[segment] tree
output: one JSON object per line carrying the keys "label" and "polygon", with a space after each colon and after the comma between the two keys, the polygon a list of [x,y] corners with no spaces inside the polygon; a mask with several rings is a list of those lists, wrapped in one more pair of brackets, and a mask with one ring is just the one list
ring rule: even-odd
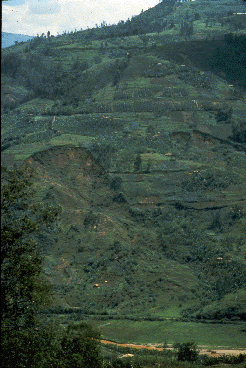
{"label": "tree", "polygon": [[50,293],[48,284],[42,274],[42,259],[39,253],[37,245],[31,235],[37,231],[38,227],[38,223],[43,215],[40,211],[34,213],[35,209],[30,203],[30,197],[33,194],[31,188],[32,183],[31,180],[32,173],[28,169],[24,170],[8,170],[2,166],[1,207],[1,305],[2,313],[1,315],[3,327],[9,329],[20,329],[32,326],[38,309],[48,301]]}
{"label": "tree", "polygon": [[33,173],[28,167],[18,170],[9,170],[2,166],[1,205],[1,311],[1,364],[6,368],[41,368],[45,367],[62,368],[101,368],[101,359],[98,346],[100,335],[85,323],[71,324],[65,329],[58,323],[53,322],[46,324],[38,320],[38,311],[50,301],[51,290],[42,273],[42,260],[34,236],[43,225],[48,224],[57,216],[59,210],[53,207],[35,206],[33,198],[34,191],[32,184]]}
{"label": "tree", "polygon": [[53,207],[44,207],[39,204],[37,208],[33,203],[33,190],[32,183],[33,173],[28,167],[18,170],[9,170],[2,166],[1,205],[1,323],[2,336],[1,345],[1,362],[5,368],[29,368],[33,367],[40,368],[46,367],[61,368],[101,368],[101,360],[98,345],[100,335],[85,323],[71,324],[65,329],[58,324],[52,322],[47,326],[38,320],[38,311],[50,301],[51,290],[42,273],[42,261],[34,235],[44,225],[51,222],[58,214],[59,210]]}
{"label": "tree", "polygon": [[230,138],[237,142],[245,144],[246,142],[246,123],[243,121],[239,122],[238,122],[234,124],[233,125],[232,132],[232,136]]}
{"label": "tree", "polygon": [[134,171],[136,172],[141,170],[142,160],[140,154],[138,153],[135,160],[134,165]]}
{"label": "tree", "polygon": [[21,67],[22,63],[22,61],[21,56],[13,52],[12,52],[8,54],[4,56],[3,56],[1,65],[3,73],[13,78],[15,78],[17,75]]}
{"label": "tree", "polygon": [[174,345],[174,347],[177,351],[178,355],[178,360],[181,361],[196,361],[199,353],[194,342],[187,342],[185,343],[178,343]]}
{"label": "tree", "polygon": [[61,341],[61,349],[62,347],[60,358],[64,363],[64,367],[71,368],[97,368],[101,367],[101,362],[99,350],[98,346],[100,335],[97,331],[93,330],[91,326],[83,322],[78,324],[73,323],[68,326],[65,334]]}
{"label": "tree", "polygon": [[2,339],[2,355],[1,364],[6,368],[42,368],[46,367],[59,368],[102,368],[99,344],[100,335],[97,331],[93,330],[91,326],[84,323],[75,324],[75,323],[70,324],[65,328],[60,325],[57,320],[41,324],[36,329],[28,329],[24,331],[11,331],[11,337],[4,335]]}
{"label": "tree", "polygon": [[110,184],[110,188],[116,191],[121,189],[122,181],[123,181],[121,177],[117,176],[113,178]]}

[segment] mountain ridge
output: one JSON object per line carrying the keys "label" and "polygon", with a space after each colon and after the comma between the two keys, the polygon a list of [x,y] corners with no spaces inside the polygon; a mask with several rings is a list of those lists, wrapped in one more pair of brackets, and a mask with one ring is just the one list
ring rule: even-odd
{"label": "mountain ridge", "polygon": [[16,41],[17,42],[26,42],[32,39],[33,39],[34,36],[25,35],[21,34],[10,33],[6,32],[2,32],[1,39],[1,46],[2,48],[6,48],[14,45]]}

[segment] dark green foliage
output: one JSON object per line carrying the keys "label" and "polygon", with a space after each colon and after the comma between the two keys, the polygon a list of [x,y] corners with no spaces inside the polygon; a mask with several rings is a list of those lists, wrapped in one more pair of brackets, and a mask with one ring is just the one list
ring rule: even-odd
{"label": "dark green foliage", "polygon": [[194,19],[197,20],[201,19],[200,18],[200,17],[199,13],[195,13],[194,15]]}
{"label": "dark green foliage", "polygon": [[7,334],[5,334],[2,340],[1,353],[1,361],[4,367],[9,368],[29,368],[33,367],[37,368],[52,367],[57,368],[63,367],[62,362],[58,360],[59,352],[61,351],[60,340],[64,333],[60,326],[55,321],[54,323],[42,324],[37,324],[35,329],[31,328],[21,331],[15,330],[11,331]]}
{"label": "dark green foliage", "polygon": [[114,66],[112,70],[114,71],[113,80],[113,86],[117,86],[120,81],[122,77],[122,75],[125,69],[127,68],[128,64],[128,60],[116,59],[115,62]]}
{"label": "dark green foliage", "polygon": [[99,219],[97,215],[95,215],[91,210],[86,216],[84,222],[84,226],[86,227],[90,227],[88,226],[92,227],[96,225],[98,223]]}
{"label": "dark green foliage", "polygon": [[101,366],[100,361],[100,357],[98,347],[98,341],[101,335],[95,331],[88,325],[84,323],[78,324],[72,324],[67,327],[65,336],[61,339],[61,359],[64,363],[64,367],[80,368],[98,368]]}
{"label": "dark green foliage", "polygon": [[51,288],[42,273],[42,261],[37,244],[34,237],[38,229],[54,220],[59,211],[51,207],[45,208],[34,206],[33,201],[32,178],[33,173],[27,168],[16,170],[9,170],[2,166],[1,207],[1,333],[3,337],[1,341],[1,362],[4,367],[46,367],[47,352],[42,349],[51,349],[53,342],[47,347],[47,335],[50,331],[43,332],[43,327],[38,324],[38,311],[51,302]]}
{"label": "dark green foliage", "polygon": [[[28,58],[25,67],[23,67],[23,73],[25,76],[25,80],[26,86],[32,89],[36,96],[47,98],[53,98],[61,96],[66,93],[73,82],[73,78],[70,77],[64,70],[61,64],[57,64],[53,62],[47,61],[38,55],[34,54]],[[76,78],[76,73],[74,75]],[[71,75],[73,76],[73,72]],[[30,64],[31,68],[29,66]]]}
{"label": "dark green foliage", "polygon": [[246,57],[246,35],[241,35],[239,36],[231,34],[226,34],[224,40],[223,46],[218,47],[217,51],[214,57],[214,66],[224,72],[230,78],[238,81],[239,84],[245,87],[246,83],[246,73],[245,69]]}
{"label": "dark green foliage", "polygon": [[184,22],[181,24],[180,33],[182,35],[191,36],[193,33],[193,24],[192,22],[188,23],[189,22]]}
{"label": "dark green foliage", "polygon": [[130,362],[126,361],[125,361],[122,359],[116,359],[112,361],[111,366],[113,368],[131,368],[131,366]]}
{"label": "dark green foliage", "polygon": [[28,169],[20,171],[10,170],[2,168],[1,209],[1,279],[2,315],[3,325],[7,328],[23,328],[32,326],[38,309],[42,304],[46,304],[49,293],[49,287],[42,275],[42,261],[37,246],[32,235],[38,230],[38,221],[43,221],[41,211],[37,211],[30,203],[30,199],[32,195],[31,187],[32,183],[31,178],[32,173]]}
{"label": "dark green foliage", "polygon": [[[212,274],[214,277],[214,286],[215,291],[218,295],[219,299],[223,296],[229,293],[238,288],[245,286],[246,282],[246,269],[245,265],[240,263],[236,261],[232,261],[230,262],[225,262],[214,264],[212,266]],[[228,310],[228,316],[230,313]]]}
{"label": "dark green foliage", "polygon": [[134,164],[134,171],[136,171],[136,172],[141,170],[142,162],[142,160],[140,154],[137,154]]}
{"label": "dark green foliage", "polygon": [[219,109],[219,110],[216,115],[216,119],[218,123],[222,122],[225,123],[229,123],[231,122],[232,112],[233,112],[232,108],[228,109]]}
{"label": "dark green foliage", "polygon": [[222,172],[214,170],[210,169],[212,170],[206,171],[195,171],[186,178],[181,184],[184,190],[194,191],[201,190],[205,190],[209,188],[209,189],[226,188],[230,185],[237,182],[238,178],[234,175],[227,172]]}
{"label": "dark green foliage", "polygon": [[181,361],[188,361],[193,362],[197,360],[198,358],[198,351],[194,342],[187,342],[185,343],[179,343],[174,345],[174,348],[177,349],[178,360]]}
{"label": "dark green foliage", "polygon": [[9,53],[2,58],[2,65],[1,63],[2,72],[11,77],[15,78],[17,74],[22,63],[22,59],[20,55],[18,55],[15,53]]}
{"label": "dark green foliage", "polygon": [[239,143],[241,143],[245,144],[246,142],[246,122],[239,122],[238,124],[234,124],[233,129],[232,136],[230,138]]}
{"label": "dark green foliage", "polygon": [[56,98],[64,95],[75,82],[78,77],[78,73],[82,72],[87,66],[77,62],[72,66],[70,74],[66,72],[61,64],[47,58],[50,54],[52,49],[50,45],[46,45],[43,51],[27,53],[25,57],[21,57],[18,53],[11,53],[4,56],[2,60],[2,72],[7,75],[18,80],[23,83],[24,82],[25,86],[32,90],[36,97],[49,98]]}
{"label": "dark green foliage", "polygon": [[1,344],[1,362],[5,368],[22,368],[26,367],[31,368],[36,363],[36,359],[33,357],[39,352],[39,348],[36,337],[37,337],[33,329],[23,331],[14,330],[4,334]]}
{"label": "dark green foliage", "polygon": [[210,367],[212,366],[216,366],[219,364],[228,365],[226,364],[231,364],[236,365],[242,363],[246,361],[246,355],[244,354],[240,354],[236,356],[225,355],[217,357],[210,356],[206,355],[202,355],[199,359],[199,361],[202,365],[206,367],[206,366]]}
{"label": "dark green foliage", "polygon": [[121,189],[122,179],[119,177],[117,176],[113,178],[110,184],[110,188],[116,191]]}
{"label": "dark green foliage", "polygon": [[1,152],[5,151],[7,149],[12,146],[17,145],[18,145],[23,137],[19,136],[15,136],[17,137],[12,137],[4,139],[2,142],[1,148]]}
{"label": "dark green foliage", "polygon": [[73,72],[75,77],[77,78],[81,76],[82,72],[86,70],[87,68],[88,70],[89,65],[88,61],[85,61],[83,62],[78,59],[77,59],[72,66],[72,72]]}
{"label": "dark green foliage", "polygon": [[127,203],[127,201],[122,193],[119,193],[119,194],[113,197],[113,201],[119,203]]}
{"label": "dark green foliage", "polygon": [[[240,262],[226,258],[226,254],[230,251],[230,241],[221,244],[209,241],[205,236],[192,229],[187,225],[181,228],[166,220],[161,229],[158,236],[159,246],[165,257],[172,259],[181,263],[189,264],[189,267],[194,270],[199,279],[204,280],[206,279],[206,283],[202,282],[200,286],[203,291],[205,299],[202,301],[205,303],[220,299],[228,293],[230,293],[246,285],[246,266]],[[163,215],[160,215],[156,220],[158,224]],[[227,314],[230,315],[230,310]]]}
{"label": "dark green foliage", "polygon": [[98,341],[100,334],[93,330],[90,325],[84,323],[74,324],[69,324],[66,329],[62,328],[57,322],[52,322],[47,324],[37,324],[35,329],[27,329],[24,331],[12,331],[2,339],[1,362],[5,368],[52,368],[97,368],[101,367],[101,360]]}
{"label": "dark green foliage", "polygon": [[92,147],[92,152],[97,161],[103,168],[107,169],[110,165],[112,157],[115,153],[117,150],[116,148],[110,145],[105,143],[99,144],[95,143]]}
{"label": "dark green foliage", "polygon": [[179,75],[179,78],[187,83],[189,83],[199,88],[211,88],[212,84],[212,77],[210,73],[206,72],[202,73],[199,71],[193,68],[189,67],[190,68],[183,68],[183,69]]}

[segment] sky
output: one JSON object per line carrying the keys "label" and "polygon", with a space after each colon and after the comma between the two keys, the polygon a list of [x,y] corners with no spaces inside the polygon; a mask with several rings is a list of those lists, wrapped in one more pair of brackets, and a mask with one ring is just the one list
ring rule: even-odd
{"label": "sky", "polygon": [[96,24],[100,25],[104,21],[108,24],[116,24],[121,20],[125,20],[139,14],[141,10],[145,10],[158,4],[160,0],[10,0],[2,2],[2,31],[5,32],[21,34],[33,36],[45,34],[49,31],[53,35],[61,34],[65,31],[68,32],[83,29],[95,27]]}

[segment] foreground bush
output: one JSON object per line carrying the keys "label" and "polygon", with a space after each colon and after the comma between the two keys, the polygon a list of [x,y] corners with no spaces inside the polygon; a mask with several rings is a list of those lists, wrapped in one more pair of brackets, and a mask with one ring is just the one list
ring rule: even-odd
{"label": "foreground bush", "polygon": [[87,323],[71,324],[65,329],[56,323],[51,323],[46,326],[40,326],[33,329],[27,329],[23,331],[12,331],[2,337],[1,356],[1,362],[5,368],[78,368],[100,368],[102,364],[99,347],[99,334],[90,327]]}

